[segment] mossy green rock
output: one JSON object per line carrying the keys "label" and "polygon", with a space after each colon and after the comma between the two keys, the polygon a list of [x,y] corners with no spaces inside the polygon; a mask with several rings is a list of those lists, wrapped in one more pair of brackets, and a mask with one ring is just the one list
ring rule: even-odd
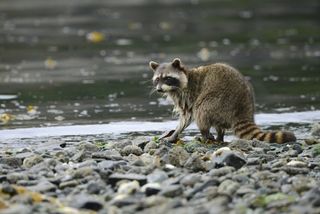
{"label": "mossy green rock", "polygon": [[295,201],[295,197],[286,194],[280,193],[274,193],[276,194],[266,195],[262,195],[257,197],[253,200],[252,205],[255,207],[265,207],[269,205],[270,203],[278,201],[282,201],[293,202]]}

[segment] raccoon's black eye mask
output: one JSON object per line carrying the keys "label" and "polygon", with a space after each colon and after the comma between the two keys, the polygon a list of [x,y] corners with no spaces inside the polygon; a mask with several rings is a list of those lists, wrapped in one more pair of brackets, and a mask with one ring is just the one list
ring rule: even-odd
{"label": "raccoon's black eye mask", "polygon": [[180,81],[178,79],[171,77],[164,77],[163,80],[164,83],[170,86],[174,86],[178,87],[180,85]]}

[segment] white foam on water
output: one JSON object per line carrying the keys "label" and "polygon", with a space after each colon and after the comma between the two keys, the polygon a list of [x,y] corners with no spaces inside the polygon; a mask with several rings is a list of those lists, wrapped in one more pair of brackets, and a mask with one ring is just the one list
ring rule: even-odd
{"label": "white foam on water", "polygon": [[[131,121],[125,121],[123,122],[113,122],[108,124],[104,124],[60,126],[51,127],[29,128],[24,128],[5,130],[0,130],[0,140],[8,139],[23,138],[47,137],[54,136],[79,135],[111,134],[116,135],[134,132],[165,131],[173,129],[177,126],[177,121],[151,122],[146,122],[140,121],[135,122]],[[258,125],[276,125],[290,123],[311,123],[315,122],[320,121],[320,111],[308,111],[304,112],[280,113],[261,114],[257,114],[255,118]],[[194,123],[187,128],[190,130],[196,130],[197,128]]]}

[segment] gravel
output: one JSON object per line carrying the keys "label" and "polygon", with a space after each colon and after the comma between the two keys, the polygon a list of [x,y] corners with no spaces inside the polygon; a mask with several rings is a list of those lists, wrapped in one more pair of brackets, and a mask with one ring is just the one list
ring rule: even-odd
{"label": "gravel", "polygon": [[128,139],[106,139],[101,136],[71,136],[52,139],[37,138],[23,140],[30,141],[27,148],[10,147],[8,143],[4,150],[0,151],[0,213],[18,213],[22,210],[26,213],[85,213],[89,211],[100,213],[283,213],[320,213],[320,149],[315,125],[312,131],[313,137],[308,140],[304,139],[295,143],[281,145],[264,143],[259,141],[235,140],[229,143],[208,145],[192,140],[173,145],[169,145],[146,137],[128,137]]}

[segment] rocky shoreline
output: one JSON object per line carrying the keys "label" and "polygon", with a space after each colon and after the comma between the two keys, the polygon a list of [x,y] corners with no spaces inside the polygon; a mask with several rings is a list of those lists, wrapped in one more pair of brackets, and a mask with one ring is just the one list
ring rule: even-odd
{"label": "rocky shoreline", "polygon": [[7,145],[0,152],[0,213],[7,213],[192,213],[320,213],[320,146],[318,132],[314,129],[315,138],[284,145],[270,144],[258,141],[235,140],[229,143],[220,143],[204,144],[194,140],[184,142],[180,141],[175,145],[167,145],[155,138],[137,137],[127,137],[127,139],[105,140],[95,136],[85,137],[71,136],[58,138],[40,139],[33,139],[33,143],[23,148]]}

